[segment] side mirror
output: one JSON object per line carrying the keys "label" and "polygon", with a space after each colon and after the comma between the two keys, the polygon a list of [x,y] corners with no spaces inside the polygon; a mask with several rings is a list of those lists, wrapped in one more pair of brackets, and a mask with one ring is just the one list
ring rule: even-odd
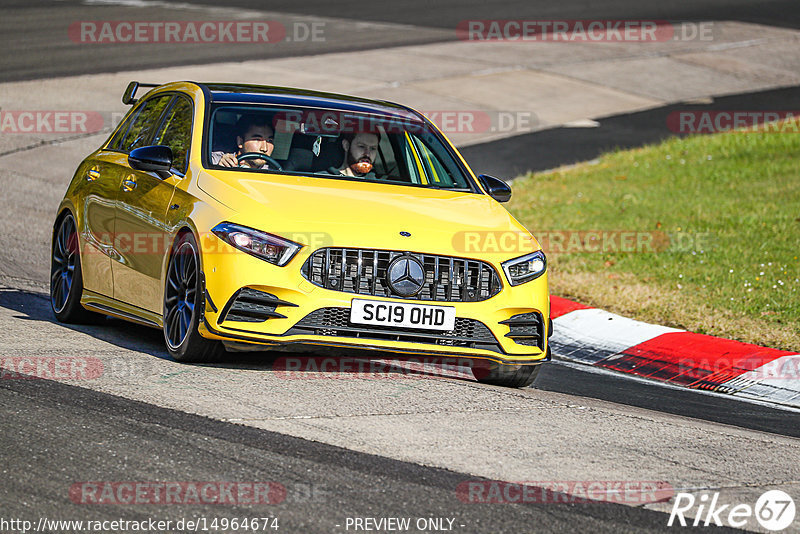
{"label": "side mirror", "polygon": [[502,180],[488,175],[479,175],[478,179],[483,187],[491,197],[500,202],[506,202],[510,200],[512,193],[510,186]]}
{"label": "side mirror", "polygon": [[139,86],[138,82],[132,80],[127,87],[122,97],[123,104],[128,105],[134,105],[137,101],[135,94]]}
{"label": "side mirror", "polygon": [[155,145],[137,148],[130,152],[128,157],[128,161],[131,167],[136,170],[148,172],[155,172],[162,179],[166,179],[172,175],[171,168],[172,167],[173,155],[170,147],[162,145]]}

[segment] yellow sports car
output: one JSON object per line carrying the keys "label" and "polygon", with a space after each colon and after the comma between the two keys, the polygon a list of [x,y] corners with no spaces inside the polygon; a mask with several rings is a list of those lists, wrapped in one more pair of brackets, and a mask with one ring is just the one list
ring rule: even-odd
{"label": "yellow sports car", "polygon": [[[515,387],[530,385],[549,356],[548,337],[551,331],[545,257],[534,237],[499,204],[509,199],[512,191],[503,181],[486,175],[475,176],[453,145],[422,114],[399,104],[304,90],[264,86],[177,82],[158,86],[131,82],[122,98],[132,108],[106,142],[80,164],[59,207],[52,233],[51,305],[58,321],[87,322],[109,315],[162,329],[169,352],[177,361],[196,362],[222,359],[226,350],[326,350],[355,355],[369,354],[401,358],[456,357],[475,364],[472,372],[482,382]],[[138,100],[135,95],[142,85],[153,88]]]}

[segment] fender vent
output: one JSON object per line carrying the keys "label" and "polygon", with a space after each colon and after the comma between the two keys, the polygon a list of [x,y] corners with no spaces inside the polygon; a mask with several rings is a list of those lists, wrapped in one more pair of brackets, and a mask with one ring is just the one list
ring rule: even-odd
{"label": "fender vent", "polygon": [[277,307],[282,306],[296,307],[298,305],[278,299],[275,295],[246,287],[236,292],[227,303],[222,312],[220,322],[228,321],[251,322],[263,322],[271,318],[285,318],[285,316],[275,311]]}
{"label": "fender vent", "polygon": [[504,336],[512,339],[517,344],[529,346],[535,346],[543,350],[544,340],[544,325],[542,315],[538,312],[530,312],[532,313],[520,314],[515,315],[510,318],[499,323],[509,327],[509,332]]}

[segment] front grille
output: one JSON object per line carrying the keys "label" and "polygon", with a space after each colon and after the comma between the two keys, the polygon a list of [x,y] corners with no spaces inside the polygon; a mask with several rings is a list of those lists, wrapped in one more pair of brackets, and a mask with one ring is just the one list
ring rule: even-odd
{"label": "front grille", "polygon": [[[475,302],[489,299],[501,291],[501,282],[496,270],[489,264],[483,261],[426,254],[364,249],[324,248],[314,252],[303,265],[301,271],[304,277],[319,287],[356,294],[418,300],[454,302]],[[392,260],[404,254],[415,257],[422,262],[425,272],[425,281],[419,293],[411,297],[404,297],[393,293],[386,280],[387,269]]]}
{"label": "front grille", "polygon": [[456,318],[454,331],[450,332],[403,328],[390,328],[349,323],[350,308],[329,307],[319,309],[307,315],[288,331],[284,335],[300,335],[305,334],[327,336],[347,337],[433,344],[445,346],[464,347],[502,352],[497,340],[487,326],[480,321],[464,318]]}
{"label": "front grille", "polygon": [[219,323],[226,321],[255,322],[263,322],[271,318],[285,318],[285,316],[275,311],[278,306],[285,306],[296,307],[296,305],[279,299],[274,295],[247,287],[245,287],[236,292],[231,298],[223,309]]}
{"label": "front grille", "polygon": [[544,325],[542,315],[537,312],[522,314],[517,314],[506,320],[499,322],[509,327],[509,331],[505,337],[511,338],[515,343],[528,346],[535,346],[543,350],[544,340]]}

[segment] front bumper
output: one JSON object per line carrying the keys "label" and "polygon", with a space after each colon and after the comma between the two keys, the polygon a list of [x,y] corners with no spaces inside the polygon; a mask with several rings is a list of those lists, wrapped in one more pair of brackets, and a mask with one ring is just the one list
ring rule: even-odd
{"label": "front bumper", "polygon": [[[322,288],[309,282],[301,275],[301,267],[312,251],[303,250],[285,267],[278,267],[236,250],[230,251],[220,247],[217,253],[203,255],[203,266],[207,299],[200,328],[201,335],[211,339],[278,348],[320,347],[367,350],[403,355],[450,356],[488,360],[500,363],[539,363],[548,359],[547,341],[550,333],[549,306],[546,275],[520,286],[510,286],[507,282],[498,294],[481,302],[432,302],[361,295]],[[455,307],[457,320],[455,331],[443,332],[349,324],[349,309],[354,298]],[[267,308],[264,320],[255,321],[234,313],[243,291],[253,295],[269,295],[261,302],[276,304]],[[530,332],[532,328],[539,328],[539,339],[534,341],[529,336],[521,337],[520,332]],[[534,327],[530,320],[539,317],[540,326]],[[246,299],[257,304],[258,300]],[[493,265],[501,273],[499,265]]]}

